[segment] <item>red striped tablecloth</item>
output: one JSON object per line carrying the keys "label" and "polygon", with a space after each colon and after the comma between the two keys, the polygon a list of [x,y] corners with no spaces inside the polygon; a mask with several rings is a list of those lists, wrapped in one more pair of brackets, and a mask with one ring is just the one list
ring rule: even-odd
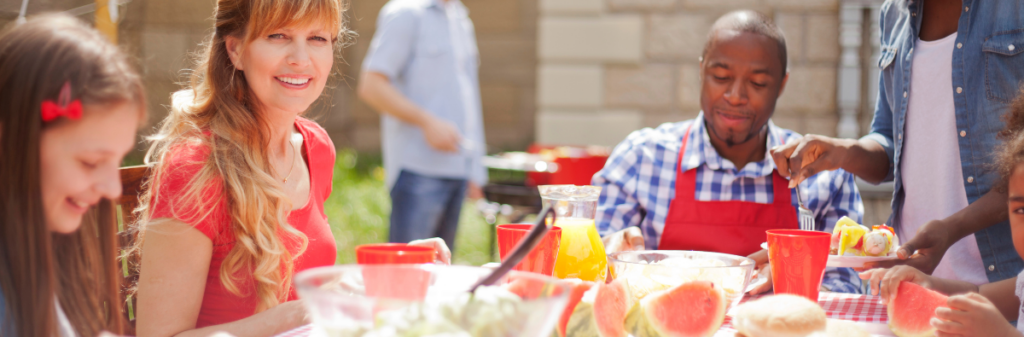
{"label": "red striped tablecloth", "polygon": [[[888,321],[886,307],[880,301],[880,297],[874,296],[825,292],[820,292],[819,297],[819,303],[826,312],[827,318],[852,321],[858,323],[870,333],[876,336],[890,336],[891,334],[886,326]],[[737,334],[731,323],[731,318],[727,316],[726,321],[715,337],[732,337]],[[749,296],[743,299],[741,303],[758,298],[761,296]]]}
{"label": "red striped tablecloth", "polygon": [[[884,327],[887,322],[887,316],[886,307],[880,303],[879,297],[849,294],[822,292],[819,296],[819,302],[830,319],[837,319],[853,321],[862,324],[868,331],[875,335],[886,336],[888,330]],[[276,336],[279,337],[306,337],[311,335],[313,330],[311,325],[305,325]],[[737,333],[731,324],[731,320],[728,316],[722,327],[715,337],[732,337]],[[758,298],[758,296],[744,298],[743,302]]]}

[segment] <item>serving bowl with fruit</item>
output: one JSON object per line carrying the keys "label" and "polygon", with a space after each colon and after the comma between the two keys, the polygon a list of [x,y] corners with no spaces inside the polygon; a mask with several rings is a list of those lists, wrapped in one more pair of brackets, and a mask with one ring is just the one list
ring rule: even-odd
{"label": "serving bowl with fruit", "polygon": [[476,267],[423,264],[419,265],[345,265],[316,268],[298,273],[295,278],[296,288],[313,321],[315,335],[368,337],[373,336],[439,336],[477,337],[550,336],[556,322],[568,299],[569,287],[555,278],[533,273],[512,271],[494,286],[484,286],[471,293],[469,289],[477,282],[490,274],[491,269]]}
{"label": "serving bowl with fruit", "polygon": [[[594,322],[590,326],[601,333],[581,335],[620,336],[628,335],[641,336],[710,335],[719,329],[729,308],[739,303],[749,282],[755,266],[753,259],[728,254],[692,251],[629,251],[610,254],[608,259],[613,279],[608,285],[601,285],[584,296],[569,322],[567,332],[576,327],[588,327],[574,322]],[[593,308],[587,305],[588,301],[594,302]],[[587,309],[593,310],[592,315]]]}

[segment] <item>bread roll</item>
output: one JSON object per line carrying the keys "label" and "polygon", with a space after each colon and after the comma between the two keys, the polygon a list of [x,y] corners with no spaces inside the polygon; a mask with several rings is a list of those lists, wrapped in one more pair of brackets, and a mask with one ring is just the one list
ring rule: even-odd
{"label": "bread roll", "polygon": [[829,319],[827,323],[827,331],[826,335],[829,337],[870,337],[869,333],[854,322],[850,321],[834,319]]}
{"label": "bread roll", "polygon": [[734,326],[741,334],[752,337],[806,337],[816,333],[820,334],[826,331],[827,319],[825,312],[818,304],[800,296],[782,294],[765,297],[742,304],[735,309]]}

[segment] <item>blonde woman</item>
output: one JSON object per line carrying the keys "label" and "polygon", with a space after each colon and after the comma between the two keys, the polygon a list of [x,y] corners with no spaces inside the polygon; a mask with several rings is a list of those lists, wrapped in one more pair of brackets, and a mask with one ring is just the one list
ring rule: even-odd
{"label": "blonde woman", "polygon": [[[158,163],[142,199],[144,204],[136,210],[140,216],[137,252],[142,254],[138,290],[137,331],[141,336],[204,335],[219,331],[241,336],[273,335],[304,324],[305,314],[290,284],[294,272],[335,263],[337,249],[322,207],[330,192],[336,152],[325,130],[301,116],[322,93],[333,66],[334,53],[343,30],[341,0],[219,0],[215,14],[215,31],[192,75],[190,88],[174,94],[172,111],[153,140],[148,159]],[[446,262],[450,253],[441,240],[419,243],[436,247]]]}

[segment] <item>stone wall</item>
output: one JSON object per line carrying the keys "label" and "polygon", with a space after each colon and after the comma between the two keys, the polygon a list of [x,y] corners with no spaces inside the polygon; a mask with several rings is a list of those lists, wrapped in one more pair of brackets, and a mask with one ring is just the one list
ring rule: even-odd
{"label": "stone wall", "polygon": [[[523,149],[534,140],[536,61],[536,31],[537,5],[536,0],[462,0],[468,9],[475,27],[481,62],[480,73],[481,96],[484,118],[486,141],[491,152],[512,149]],[[349,19],[352,28],[358,35],[354,45],[345,49],[345,58],[348,65],[343,68],[346,82],[337,88],[334,100],[336,105],[327,123],[337,144],[351,146],[363,151],[380,151],[379,115],[354,95],[360,68],[376,27],[376,21],[380,8],[388,1],[382,0],[350,1]]]}
{"label": "stone wall", "polygon": [[[464,0],[476,27],[482,64],[480,74],[487,140],[492,150],[523,148],[535,139],[541,142],[615,145],[631,130],[694,117],[699,108],[698,59],[710,24],[720,15],[737,8],[752,8],[774,17],[787,36],[791,74],[789,84],[779,103],[774,120],[780,125],[801,132],[834,135],[837,121],[836,94],[836,72],[840,51],[838,39],[838,0],[512,0],[506,1]],[[132,2],[121,8],[124,19],[120,26],[120,44],[138,58],[150,99],[151,123],[163,118],[171,91],[177,90],[190,61],[189,55],[210,32],[214,0],[149,0]],[[354,147],[365,152],[379,150],[379,116],[354,96],[359,69],[375,27],[377,13],[387,0],[365,0],[349,2],[348,20],[351,27],[358,35],[342,53],[338,78],[311,114],[325,126],[339,147]],[[31,0],[29,14],[52,10],[66,10],[93,2],[89,0]],[[0,24],[15,17],[19,0],[0,6]],[[81,17],[89,21],[91,13]]]}
{"label": "stone wall", "polygon": [[[487,141],[491,151],[522,149],[531,142],[615,145],[634,129],[691,118],[699,111],[698,59],[710,24],[721,14],[740,8],[755,9],[773,17],[786,33],[791,73],[789,84],[780,100],[774,120],[779,125],[804,133],[835,135],[838,118],[836,92],[840,52],[840,0],[465,0],[476,27],[481,58],[480,78]],[[214,0],[135,0],[121,7],[123,20],[119,26],[119,42],[140,64],[150,101],[150,126],[164,118],[171,93],[179,89],[190,54],[211,31]],[[377,13],[387,0],[349,1],[348,24],[359,36],[342,52],[337,81],[310,115],[327,128],[337,147],[352,147],[365,152],[379,152],[379,116],[354,96],[359,68],[374,31]],[[884,189],[864,194],[870,222],[884,221],[888,213],[889,192]],[[90,0],[30,0],[28,14],[66,10],[94,3]],[[0,26],[14,20],[20,7],[20,0],[0,1]],[[862,110],[867,110],[874,97],[863,98]],[[80,17],[91,22],[92,13]],[[153,132],[147,127],[140,135]]]}
{"label": "stone wall", "polygon": [[[476,27],[481,59],[480,80],[487,141],[491,151],[525,148],[534,139],[537,0],[464,0]],[[119,26],[119,44],[138,60],[150,101],[150,126],[165,117],[172,92],[181,88],[180,83],[186,79],[184,70],[192,64],[189,54],[197,50],[200,42],[212,32],[213,0],[135,0],[121,7],[123,20]],[[345,48],[336,64],[340,74],[309,114],[328,130],[337,147],[353,147],[362,152],[376,152],[380,150],[379,115],[364,104],[354,94],[360,66],[374,32],[378,12],[387,0],[348,1],[347,17],[351,29],[357,34],[349,47]],[[49,11],[62,11],[90,4],[93,0],[30,0],[28,15]],[[21,0],[0,1],[0,25],[12,21],[17,15]],[[81,18],[91,22],[92,14],[83,14]],[[151,129],[144,129],[143,134],[151,133]]]}
{"label": "stone wall", "polygon": [[[790,75],[787,86],[779,100],[773,120],[778,125],[805,134],[809,133],[836,136],[839,117],[837,98],[837,74],[840,64],[840,0],[538,0],[540,16],[538,26],[537,141],[545,143],[616,145],[632,130],[695,117],[700,109],[699,59],[711,24],[721,15],[736,9],[752,9],[773,17],[786,36]],[[876,187],[861,183],[866,210],[865,221],[872,224],[885,222],[890,212],[891,186]],[[873,91],[865,102],[874,103]]]}
{"label": "stone wall", "polygon": [[836,104],[836,74],[839,58],[839,0],[540,0],[540,13],[538,38],[537,137],[539,142],[615,145],[634,129],[692,118],[699,112],[699,59],[710,25],[722,14],[741,8],[757,10],[774,18],[786,35],[790,62],[790,79],[777,107],[774,120],[778,125],[803,133],[835,135],[838,118]]}

